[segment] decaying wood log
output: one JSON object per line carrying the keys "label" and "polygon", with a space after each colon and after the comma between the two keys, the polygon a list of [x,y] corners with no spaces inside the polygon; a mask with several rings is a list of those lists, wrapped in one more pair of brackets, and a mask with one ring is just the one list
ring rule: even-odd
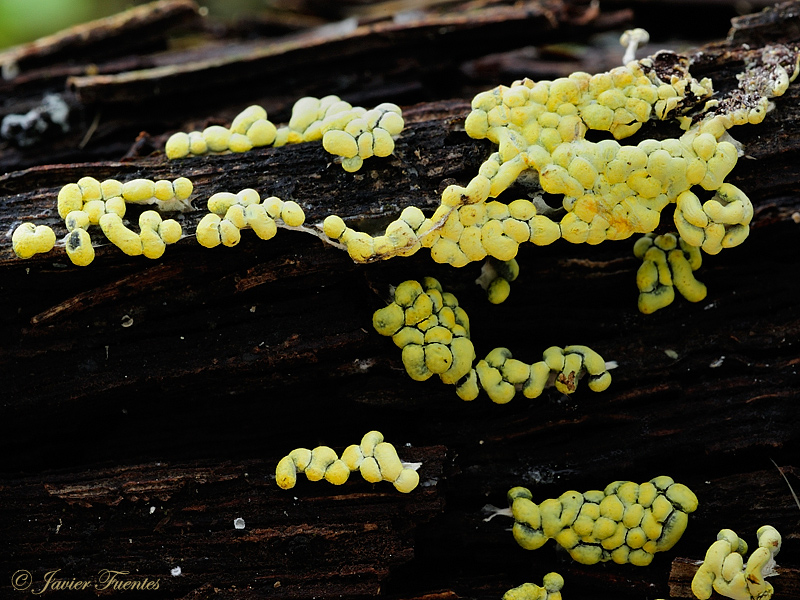
{"label": "decaying wood log", "polygon": [[[431,212],[446,184],[467,182],[493,148],[463,133],[471,95],[483,88],[487,64],[501,69],[492,85],[508,83],[528,67],[544,78],[547,71],[608,69],[623,53],[617,45],[588,54],[545,46],[633,25],[630,7],[554,2],[453,4],[406,22],[367,20],[353,30],[296,34],[272,41],[225,38],[234,34],[203,24],[189,2],[163,2],[142,13],[154,40],[169,40],[176,20],[155,18],[173,10],[203,43],[159,52],[144,50],[84,62],[67,35],[58,43],[16,52],[19,75],[0,82],[1,116],[29,112],[48,93],[60,95],[70,108],[69,130],[54,129],[27,147],[10,138],[0,142],[0,290],[0,451],[7,457],[0,480],[0,591],[12,598],[11,574],[26,569],[40,589],[48,572],[96,583],[101,569],[128,571],[127,581],[160,581],[151,598],[371,597],[412,598],[500,597],[505,590],[555,570],[565,576],[564,598],[686,598],[692,562],[701,559],[720,528],[731,528],[753,543],[757,527],[769,523],[783,534],[779,576],[771,581],[782,598],[798,597],[800,511],[789,489],[798,483],[800,314],[797,306],[800,226],[800,83],[792,84],[762,124],[732,130],[746,151],[728,180],[747,192],[756,210],[747,242],[705,259],[699,275],[710,295],[698,306],[682,300],[650,316],[636,310],[635,260],[629,242],[520,248],[521,275],[504,305],[489,305],[475,282],[479,265],[450,269],[422,254],[361,266],[315,236],[283,229],[268,243],[245,234],[237,248],[204,249],[189,235],[154,262],[102,245],[90,267],[73,267],[62,248],[23,262],[11,250],[10,233],[22,220],[51,225],[60,238],[67,232],[54,207],[58,188],[80,178],[191,178],[195,211],[176,216],[191,235],[212,193],[249,187],[301,203],[311,225],[336,212],[357,228],[378,231],[408,205]],[[587,344],[617,364],[609,390],[563,396],[551,389],[537,399],[494,405],[484,395],[467,404],[440,381],[414,382],[405,374],[397,347],[371,329],[372,313],[387,300],[390,284],[433,275],[456,295],[471,317],[471,336],[480,357],[499,345],[532,362],[550,345]],[[572,490],[600,489],[615,479],[644,481],[664,473],[692,487],[701,501],[680,544],[649,566],[575,564],[549,545],[533,553],[518,548],[501,517],[484,522],[483,505],[504,506],[508,488],[525,484],[539,501]],[[370,158],[360,172],[348,174],[316,143],[167,162],[161,149],[170,133],[228,121],[247,104],[259,102],[281,123],[298,96],[337,93],[356,104],[402,103],[406,125],[391,158]],[[293,447],[326,444],[340,451],[371,429],[381,430],[405,460],[422,462],[420,488],[408,495],[352,477],[342,488],[303,481],[287,492],[274,485],[274,464]],[[797,2],[736,20],[728,41],[694,40],[693,74],[710,77],[723,92],[764,43],[797,44]],[[103,35],[137,36],[127,25]],[[633,142],[658,130],[647,126]]]}
{"label": "decaying wood log", "polygon": [[169,37],[177,27],[197,27],[199,20],[197,5],[190,0],[162,0],[94,22],[73,27],[64,31],[0,53],[0,65],[3,71],[3,79],[15,80],[21,75],[42,69],[47,70],[54,65],[76,61],[89,62],[101,55],[105,60],[113,57],[146,52],[165,48]]}
{"label": "decaying wood log", "polygon": [[[250,582],[238,597],[261,597],[266,589],[272,598],[312,594],[376,595],[389,572],[413,558],[413,529],[441,511],[444,500],[440,485],[445,448],[428,446],[403,453],[408,460],[425,458],[420,494],[402,495],[384,490],[366,491],[350,485],[344,490],[302,483],[291,494],[277,488],[270,476],[275,467],[273,461],[255,460],[228,462],[195,460],[191,465],[155,463],[95,469],[88,477],[76,479],[74,473],[49,476],[43,485],[39,477],[18,480],[5,489],[4,513],[26,517],[12,520],[4,530],[4,543],[18,545],[15,560],[32,572],[35,581],[30,590],[44,592],[48,561],[64,571],[81,572],[103,584],[97,572],[104,568],[131,573],[118,575],[119,581],[158,581],[160,591],[200,589],[211,581],[216,588],[239,587],[245,579]],[[60,560],[69,555],[68,569]],[[43,555],[39,547],[49,548]],[[179,568],[180,575],[169,574]]]}

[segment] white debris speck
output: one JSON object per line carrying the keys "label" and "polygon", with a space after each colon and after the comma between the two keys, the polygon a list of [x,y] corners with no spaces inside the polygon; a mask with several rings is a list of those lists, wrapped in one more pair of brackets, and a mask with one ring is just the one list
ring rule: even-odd
{"label": "white debris speck", "polygon": [[353,362],[356,369],[360,372],[366,372],[377,362],[373,359],[355,359]]}
{"label": "white debris speck", "polygon": [[670,358],[673,359],[677,359],[679,356],[677,352],[671,349],[668,349],[663,352]]}
{"label": "white debris speck", "polygon": [[20,70],[18,65],[16,61],[12,60],[8,60],[0,65],[1,70],[0,72],[2,79],[7,80],[12,79],[19,75]]}
{"label": "white debris speck", "polygon": [[43,99],[40,105],[24,114],[7,114],[0,123],[0,137],[14,141],[20,146],[29,146],[41,141],[43,134],[58,127],[63,132],[69,131],[69,107],[62,97],[56,94],[48,94]]}
{"label": "white debris speck", "polygon": [[155,510],[156,512],[156,508],[155,506],[151,506],[149,512],[151,513],[149,514],[154,514]]}
{"label": "white debris speck", "polygon": [[712,368],[716,368],[722,365],[724,361],[725,357],[726,356],[722,356],[711,363],[710,363],[709,367]]}
{"label": "white debris speck", "polygon": [[176,567],[172,568],[170,572],[173,577],[181,576],[182,572],[180,565]]}
{"label": "white debris speck", "polygon": [[237,517],[234,521],[234,525],[235,529],[244,529],[245,527],[245,522],[243,518]]}
{"label": "white debris speck", "polygon": [[121,322],[121,326],[125,328],[129,327],[133,325],[133,320],[130,316],[126,314],[127,315],[123,315]]}

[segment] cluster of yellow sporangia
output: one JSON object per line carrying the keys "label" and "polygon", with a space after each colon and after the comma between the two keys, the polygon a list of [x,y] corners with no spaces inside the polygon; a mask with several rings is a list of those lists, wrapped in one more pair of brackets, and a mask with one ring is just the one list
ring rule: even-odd
{"label": "cluster of yellow sporangia", "polygon": [[610,385],[611,377],[607,370],[605,361],[597,353],[585,346],[549,347],[544,353],[543,360],[532,364],[513,359],[511,352],[505,348],[496,348],[472,368],[476,356],[469,334],[469,319],[453,294],[444,291],[436,279],[427,276],[422,283],[412,280],[406,281],[395,287],[392,303],[373,314],[373,326],[380,335],[391,336],[396,345],[402,349],[402,360],[407,372],[414,380],[425,381],[436,373],[444,383],[456,386],[456,393],[464,400],[474,400],[482,388],[494,403],[507,404],[519,390],[528,398],[537,398],[545,387],[552,385],[565,394],[574,393],[579,379],[585,374],[589,377],[589,387],[594,391],[603,391]]}
{"label": "cluster of yellow sporangia", "polygon": [[[499,145],[499,151],[491,155],[466,187],[451,185],[444,191],[441,205],[431,218],[416,227],[411,224],[417,239],[399,249],[404,253],[430,246],[434,260],[460,266],[488,255],[504,261],[515,257],[518,244],[527,241],[544,246],[562,237],[572,242],[598,243],[606,239],[623,239],[635,232],[649,232],[657,226],[661,208],[695,183],[712,186],[729,172],[736,160],[735,146],[725,141],[717,153],[715,138],[711,147],[703,146],[702,157],[678,140],[648,140],[637,146],[623,147],[613,139],[594,143],[583,138],[588,128],[609,131],[618,139],[632,134],[652,116],[653,105],[665,114],[679,107],[688,91],[697,96],[711,95],[710,81],[697,82],[686,75],[671,83],[655,82],[655,75],[648,76],[641,64],[634,62],[610,72],[592,76],[582,72],[550,82],[523,80],[479,94],[472,101],[473,110],[464,126],[472,138],[487,138]],[[487,199],[498,196],[527,169],[538,170],[541,187],[545,192],[564,195],[565,216],[559,224],[538,213],[533,203],[523,199],[505,204]],[[359,262],[394,255],[369,246],[370,236],[337,237],[345,246],[358,245],[350,255]]]}
{"label": "cluster of yellow sporangia", "polygon": [[260,195],[253,189],[247,188],[235,194],[228,192],[217,192],[208,199],[209,213],[202,218],[197,227],[196,234],[198,243],[205,247],[215,247],[219,245],[234,246],[238,244],[241,238],[241,229],[251,228],[261,240],[269,240],[277,234],[277,219],[289,227],[300,227],[305,219],[304,213],[299,205],[293,201],[283,201],[276,197],[270,197],[261,202]]}
{"label": "cluster of yellow sporangia", "polygon": [[267,111],[262,107],[253,104],[236,116],[229,128],[217,125],[209,126],[202,131],[180,132],[174,134],[166,141],[165,152],[168,159],[182,158],[191,155],[202,155],[212,152],[245,152],[250,150],[254,147],[266,146],[274,143],[277,133],[277,127],[267,119]]}
{"label": "cluster of yellow sporangia", "polygon": [[[659,225],[661,209],[675,202],[674,222],[684,241],[713,255],[746,239],[753,210],[744,192],[723,181],[737,162],[738,152],[726,132],[732,125],[762,122],[770,97],[781,95],[798,72],[796,52],[792,60],[769,62],[771,77],[762,78],[756,95],[746,73],[741,78],[749,96],[740,103],[707,101],[707,116],[696,122],[680,113],[714,94],[710,80],[691,78],[686,58],[668,55],[673,68],[661,79],[658,55],[595,75],[580,72],[552,81],[523,80],[476,95],[464,127],[471,138],[488,138],[500,148],[486,160],[466,187],[451,185],[444,191],[439,208],[428,219],[419,211],[407,210],[377,238],[351,229],[336,215],[324,221],[325,234],[342,243],[357,263],[413,254],[423,247],[430,247],[433,260],[458,267],[489,256],[504,262],[515,257],[519,243],[549,244],[561,238],[570,242],[595,244],[653,231]],[[507,202],[491,201],[528,171],[536,171],[541,192],[563,195],[564,216],[557,222],[538,212],[535,204],[526,198]],[[634,134],[646,120],[674,118],[689,130],[678,138],[642,141],[627,147],[616,141]],[[608,132],[615,138],[592,142],[584,137],[589,129]],[[715,193],[702,204],[693,189],[697,186]],[[765,65],[747,66],[762,75]]]}
{"label": "cluster of yellow sporangia", "polygon": [[408,493],[418,486],[419,480],[418,470],[420,463],[403,463],[399,458],[393,445],[384,441],[383,435],[377,431],[371,431],[364,435],[359,445],[352,445],[347,447],[340,458],[334,450],[327,446],[320,446],[313,449],[297,448],[280,460],[276,468],[276,482],[280,488],[289,489],[295,486],[298,472],[304,472],[309,481],[318,481],[324,479],[335,485],[340,485],[346,482],[351,472],[359,471],[363,478],[372,483],[383,481],[390,481],[399,492]]}
{"label": "cluster of yellow sporangia", "polygon": [[[724,247],[736,246],[746,237],[752,212],[745,194],[733,186],[722,187],[724,179],[738,160],[736,146],[723,138],[727,129],[737,124],[762,122],[769,97],[780,95],[797,73],[796,62],[790,76],[781,65],[774,65],[784,76],[772,87],[765,85],[756,106],[737,106],[727,113],[711,114],[694,125],[684,120],[689,130],[678,139],[645,140],[634,146],[621,146],[616,140],[589,141],[584,137],[588,129],[610,132],[618,140],[630,136],[649,118],[677,117],[685,102],[709,97],[713,92],[710,80],[695,81],[689,74],[684,61],[677,64],[668,81],[660,79],[654,59],[647,58],[594,76],[579,72],[553,81],[520,81],[476,95],[465,127],[469,136],[489,139],[500,147],[481,168],[490,181],[489,196],[497,196],[526,169],[536,169],[543,191],[564,196],[563,207],[567,212],[560,222],[562,237],[572,242],[597,243],[605,239],[623,239],[634,233],[650,233],[658,224],[661,210],[670,202],[677,202],[676,226],[695,235],[686,241],[714,255]],[[697,185],[718,194],[701,207],[690,188]],[[687,210],[694,218],[685,218]],[[696,213],[706,213],[705,219]]]}
{"label": "cluster of yellow sporangia", "polygon": [[525,583],[515,588],[509,590],[502,596],[502,600],[562,600],[561,591],[564,584],[564,579],[559,573],[552,572],[544,575],[542,587],[532,583]]}
{"label": "cluster of yellow sporangia", "polygon": [[[723,596],[736,600],[770,600],[774,591],[773,586],[765,581],[765,577],[774,574],[775,558],[781,547],[781,536],[774,527],[767,525],[758,529],[757,534],[759,546],[751,555],[745,565],[743,558],[748,549],[746,542],[740,538],[731,529],[724,529],[719,532],[717,540],[709,549],[702,564],[694,576],[691,586],[693,594],[700,600],[708,600],[714,591]],[[564,584],[563,578],[557,573],[549,573],[543,577],[543,586],[527,583],[507,591],[503,596],[502,600],[561,600],[561,590]],[[598,504],[602,509],[605,498]]]}
{"label": "cluster of yellow sporangia", "polygon": [[638,301],[639,310],[646,315],[670,304],[675,299],[674,287],[689,301],[696,302],[703,300],[706,296],[706,286],[695,279],[693,272],[701,266],[702,257],[699,248],[672,234],[655,235],[651,233],[640,238],[634,245],[634,253],[636,257],[642,259],[643,263],[637,273],[637,283],[640,293]]}
{"label": "cluster of yellow sporangia", "polygon": [[711,597],[713,591],[735,600],[769,600],[773,594],[773,586],[764,580],[764,576],[774,573],[774,558],[781,548],[781,536],[774,527],[767,525],[759,528],[757,532],[758,547],[750,556],[745,564],[743,558],[748,549],[746,542],[729,529],[722,529],[717,536],[717,541],[713,543],[705,555],[705,559],[693,578],[691,586],[693,594],[701,600],[706,600]]}
{"label": "cluster of yellow sporangia", "polygon": [[18,226],[12,234],[12,247],[16,255],[20,258],[25,259],[30,258],[36,254],[49,252],[54,246],[56,242],[56,238],[55,234],[51,228],[45,225],[39,225],[29,222],[25,222]]}
{"label": "cluster of yellow sporangia", "polygon": [[345,171],[352,172],[360,169],[364,160],[372,156],[387,157],[394,151],[394,136],[400,133],[404,125],[401,108],[391,103],[383,103],[370,110],[360,107],[354,107],[333,94],[323,98],[303,97],[294,104],[289,122],[286,126],[276,127],[267,117],[267,112],[263,107],[254,105],[247,108],[234,118],[230,128],[214,125],[200,131],[174,133],[167,141],[165,151],[169,159],[182,158],[191,155],[201,155],[210,152],[246,152],[255,147],[271,145],[282,146],[287,144],[321,140],[326,151],[338,157]]}
{"label": "cluster of yellow sporangia", "polygon": [[[366,262],[413,254],[424,246],[430,248],[432,259],[458,268],[490,256],[501,261],[508,261],[516,256],[519,244],[529,241],[539,245],[547,245],[562,236],[558,225],[544,215],[539,215],[532,201],[520,198],[508,204],[495,201],[487,202],[488,178],[478,175],[463,193],[450,186],[443,193],[442,202],[430,218],[426,218],[419,209],[412,207],[405,209],[399,218],[390,224],[383,235],[374,237],[347,227],[339,216],[328,216],[323,223],[323,230],[328,237],[343,243],[354,262]],[[469,199],[469,204],[459,204],[465,199]]]}
{"label": "cluster of yellow sporangia", "polygon": [[[91,177],[83,177],[78,182],[64,185],[58,193],[57,208],[60,217],[64,220],[68,233],[64,241],[67,255],[75,265],[84,266],[91,263],[95,255],[89,231],[90,226],[99,226],[106,237],[128,255],[144,255],[149,258],[158,258],[162,256],[167,244],[175,243],[181,238],[182,229],[179,223],[173,219],[163,220],[158,212],[150,209],[141,213],[139,219],[140,233],[134,232],[123,223],[127,204],[154,205],[160,210],[171,211],[192,209],[189,200],[193,187],[188,179],[181,177],[172,181],[139,179],[123,182],[111,179],[101,182]],[[44,225],[35,226],[31,223],[23,223],[12,234],[12,243],[15,253],[22,258],[29,258],[37,253],[48,252],[54,247],[56,239],[52,229]]]}
{"label": "cluster of yellow sporangia", "polygon": [[628,563],[639,566],[649,565],[655,552],[670,550],[680,538],[688,524],[688,514],[696,510],[698,503],[696,496],[690,489],[666,476],[660,476],[640,485],[629,481],[616,481],[602,490],[592,490],[582,494],[576,491],[569,491],[554,499],[548,499],[537,505],[532,500],[532,493],[525,487],[516,487],[507,492],[511,510],[497,512],[511,515],[515,521],[512,532],[519,545],[526,549],[536,549],[552,538],[569,552],[572,558],[583,565],[611,560],[619,564]]}
{"label": "cluster of yellow sporangia", "polygon": [[[343,246],[357,263],[413,254],[425,246],[435,261],[458,267],[488,257],[509,265],[511,277],[519,244],[528,241],[542,246],[563,238],[569,242],[594,244],[655,230],[664,206],[675,202],[674,218],[686,262],[676,255],[669,263],[678,289],[690,298],[701,298],[702,289],[685,266],[697,264],[699,255],[688,247],[696,247],[712,254],[746,239],[754,210],[744,192],[723,180],[737,162],[738,150],[726,131],[735,125],[763,121],[771,98],[783,94],[798,72],[798,52],[782,46],[771,46],[739,76],[739,89],[720,99],[708,100],[699,116],[684,115],[714,93],[709,79],[695,80],[688,71],[688,59],[667,52],[595,75],[580,72],[550,81],[520,80],[476,95],[464,128],[473,138],[487,138],[499,146],[465,188],[454,184],[444,190],[440,205],[429,218],[417,207],[408,207],[380,236],[354,231],[337,215],[327,217],[321,227],[327,238]],[[398,106],[386,103],[368,111],[329,95],[321,99],[306,97],[295,103],[289,123],[279,128],[270,123],[263,108],[251,105],[235,118],[229,129],[215,125],[202,132],[173,134],[166,146],[168,158],[208,152],[245,151],[255,146],[321,140],[325,149],[339,156],[346,170],[357,170],[370,155],[388,156],[404,123]],[[279,200],[272,197],[263,203],[274,210],[264,215],[241,200],[203,220],[197,237],[208,245],[235,244],[242,227],[252,227],[264,240],[270,238]],[[667,304],[670,289],[661,258],[647,259],[640,272],[641,308],[651,312]],[[640,141],[637,145],[623,146],[617,141],[633,134],[648,120],[676,118],[687,131],[678,138]],[[14,248],[22,258],[50,249],[55,242],[51,231],[25,223],[14,233]],[[90,261],[93,252],[83,222],[72,218],[78,232],[70,236],[71,257],[81,265]],[[508,294],[510,277],[484,278],[491,302],[501,302]],[[135,254],[137,246],[120,221],[109,216],[107,229]],[[550,217],[560,211],[549,208],[541,214],[541,192],[562,195],[563,216],[557,222]],[[493,199],[515,182],[527,188],[534,201],[524,198],[500,202]],[[291,200],[281,205],[280,217],[286,225],[305,219],[299,206]],[[606,131],[614,138],[593,142],[585,137],[588,130]],[[696,192],[698,186],[714,195],[702,203]],[[147,194],[157,198],[170,191],[164,186]],[[151,228],[154,219],[148,217],[142,227]]]}

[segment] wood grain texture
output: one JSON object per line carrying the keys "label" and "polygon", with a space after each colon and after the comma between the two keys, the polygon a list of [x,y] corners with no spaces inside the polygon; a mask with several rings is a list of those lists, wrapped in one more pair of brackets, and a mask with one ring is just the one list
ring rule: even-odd
{"label": "wood grain texture", "polygon": [[[263,69],[281,69],[281,53],[231,60],[226,70],[207,70],[211,56],[225,54],[218,30],[197,29],[204,41],[193,49],[98,60],[99,73],[67,81],[81,65],[53,62],[0,84],[4,106],[14,106],[16,92],[32,107],[45,91],[63,94],[73,108],[73,130],[30,149],[0,141],[0,231],[8,233],[0,249],[0,451],[6,458],[0,479],[0,591],[11,598],[10,574],[27,568],[37,582],[56,568],[66,577],[87,578],[108,567],[162,582],[151,598],[309,598],[314,597],[489,598],[555,569],[565,577],[564,598],[686,598],[687,561],[700,560],[722,527],[732,528],[754,545],[756,528],[768,522],[783,533],[782,574],[771,581],[782,597],[796,597],[800,512],[773,459],[798,491],[800,312],[797,306],[800,227],[800,84],[794,83],[761,125],[733,129],[746,151],[728,180],[748,193],[756,209],[750,236],[742,246],[705,258],[697,277],[709,287],[709,298],[696,305],[681,300],[650,316],[637,312],[633,244],[523,246],[518,257],[522,272],[507,303],[493,307],[474,283],[480,265],[456,269],[434,264],[427,255],[356,266],[346,254],[305,233],[282,230],[268,243],[246,234],[237,248],[202,249],[191,236],[168,248],[162,260],[132,258],[105,244],[88,268],[73,267],[62,250],[22,262],[10,250],[10,232],[22,219],[48,224],[63,235],[54,200],[61,185],[82,178],[192,178],[196,210],[178,217],[191,235],[211,193],[248,187],[300,203],[312,224],[335,212],[360,229],[378,231],[409,205],[431,212],[446,184],[467,182],[493,148],[462,131],[471,93],[516,78],[523,69],[587,69],[622,49],[599,44],[595,53],[566,50],[554,68],[551,40],[579,43],[634,14],[626,5],[591,14],[586,4],[553,2],[484,7],[486,12],[427,15],[434,27],[364,24],[367,29],[335,38],[308,38],[296,62],[325,77],[312,80],[296,72],[260,82],[234,95],[219,92],[258,59]],[[385,304],[390,285],[427,275],[436,276],[468,312],[478,356],[501,345],[531,363],[550,345],[587,344],[617,364],[610,389],[597,395],[582,387],[569,398],[549,389],[541,398],[494,406],[484,395],[467,404],[439,381],[411,382],[396,347],[371,329],[371,313]],[[642,482],[664,473],[691,487],[701,501],[680,544],[647,567],[573,564],[550,543],[534,553],[518,548],[501,517],[484,522],[483,505],[504,506],[508,488],[526,484],[539,502],[568,490],[600,489],[617,478]],[[360,172],[347,175],[317,143],[167,162],[160,150],[170,132],[228,121],[248,103],[259,101],[281,122],[298,96],[347,92],[354,103],[400,101],[407,124],[391,158],[368,159]],[[405,460],[420,460],[424,485],[407,496],[353,477],[341,488],[303,481],[292,491],[279,490],[273,480],[275,462],[294,447],[327,444],[340,451],[371,429],[380,429]],[[735,35],[696,40],[690,53],[697,76],[711,76],[718,91],[735,85],[735,75],[764,41],[798,44],[793,5],[733,22]],[[163,85],[195,64],[192,82],[214,93],[152,95],[153,68],[163,69]],[[494,41],[469,43],[477,30],[508,42],[493,55]],[[325,58],[322,50],[349,55],[347,69]],[[478,61],[500,67],[488,87]],[[390,51],[386,63],[376,61],[379,38]],[[229,47],[248,48],[257,43],[236,38]]]}

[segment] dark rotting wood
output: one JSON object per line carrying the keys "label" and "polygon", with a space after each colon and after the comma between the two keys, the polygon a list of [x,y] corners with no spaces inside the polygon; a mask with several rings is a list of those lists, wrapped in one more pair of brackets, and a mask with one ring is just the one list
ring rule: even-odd
{"label": "dark rotting wood", "polygon": [[159,0],[112,16],[72,27],[56,34],[0,52],[0,66],[5,80],[14,79],[33,70],[61,62],[84,61],[100,55],[106,60],[113,57],[129,55],[154,48],[156,43],[163,49],[167,38],[178,27],[196,27],[199,22],[198,5],[192,0]]}
{"label": "dark rotting wood", "polygon": [[[0,591],[12,596],[11,573],[28,569],[37,583],[56,568],[64,578],[96,578],[100,568],[129,570],[132,578],[161,581],[152,598],[374,597],[415,598],[500,597],[505,590],[555,570],[565,576],[565,598],[685,598],[691,569],[724,527],[754,543],[756,528],[769,523],[783,533],[775,597],[797,598],[800,513],[789,486],[798,491],[800,312],[797,308],[800,221],[800,84],[794,83],[761,125],[732,130],[746,150],[728,180],[746,191],[756,208],[750,236],[742,246],[705,259],[698,278],[708,285],[709,297],[697,306],[681,300],[653,315],[638,314],[632,244],[522,246],[518,258],[522,271],[506,304],[491,307],[477,286],[478,264],[456,270],[434,264],[426,254],[362,266],[310,234],[282,230],[268,243],[247,235],[237,248],[202,249],[191,236],[211,193],[251,188],[301,203],[312,226],[333,212],[364,230],[377,231],[410,204],[431,212],[447,183],[467,181],[492,150],[490,143],[468,139],[462,128],[472,94],[482,87],[457,65],[501,49],[483,41],[431,58],[430,71],[443,85],[412,80],[428,36],[441,49],[468,30],[511,39],[549,10],[556,20],[536,30],[542,41],[582,41],[583,33],[626,8],[577,24],[567,20],[588,14],[586,3],[527,3],[530,23],[511,5],[506,29],[497,6],[487,13],[425,16],[447,31],[374,23],[338,40],[305,39],[310,70],[327,75],[320,84],[294,77],[240,96],[136,98],[117,70],[198,66],[195,83],[219,90],[230,75],[204,68],[224,39],[211,36],[195,50],[116,57],[85,82],[93,98],[65,90],[67,76],[86,76],[54,58],[0,85],[6,107],[49,91],[64,95],[78,116],[65,136],[27,148],[0,143],[0,231],[7,232],[0,250],[0,451],[6,456],[0,486]],[[495,406],[484,396],[465,404],[441,381],[411,382],[393,343],[372,331],[372,312],[385,304],[390,284],[435,275],[468,311],[478,356],[503,345],[524,361],[537,360],[548,345],[587,344],[618,364],[610,389],[597,395],[583,388],[569,398],[550,390],[537,399]],[[571,490],[601,489],[615,479],[644,481],[664,473],[690,486],[701,501],[680,544],[645,568],[609,564],[585,566],[566,560],[552,542],[533,553],[517,547],[502,516],[484,522],[483,505],[504,506],[508,488],[525,484],[539,501]],[[341,77],[318,55],[328,47],[349,53],[352,71],[338,85],[357,99],[392,100],[392,91],[404,90],[406,127],[391,158],[369,159],[360,173],[347,174],[316,143],[167,162],[161,150],[170,132],[229,121],[248,101],[259,101],[284,116],[294,100]],[[128,257],[106,244],[87,268],[73,267],[61,249],[23,262],[10,249],[10,233],[21,220],[50,224],[60,237],[67,233],[54,208],[58,188],[87,174],[102,179],[190,177],[195,185],[194,211],[178,216],[188,235],[157,261]],[[340,451],[371,429],[380,429],[404,460],[420,461],[424,485],[406,496],[354,476],[341,488],[301,480],[293,490],[279,490],[273,480],[276,461],[295,446],[329,445]],[[795,44],[793,5],[737,21],[728,41],[698,40],[689,57],[720,91],[734,86],[742,64],[760,51],[759,38]],[[589,63],[563,48],[504,55],[502,77],[538,59],[541,68],[560,51],[578,68]],[[409,56],[401,84],[375,65],[377,40],[396,50],[392,69]],[[280,53],[254,59],[279,70]],[[101,106],[99,122],[85,146],[79,148]],[[229,63],[236,77],[246,71],[244,61]],[[256,44],[231,38],[231,48],[246,49]],[[129,77],[153,85],[152,72]]]}

